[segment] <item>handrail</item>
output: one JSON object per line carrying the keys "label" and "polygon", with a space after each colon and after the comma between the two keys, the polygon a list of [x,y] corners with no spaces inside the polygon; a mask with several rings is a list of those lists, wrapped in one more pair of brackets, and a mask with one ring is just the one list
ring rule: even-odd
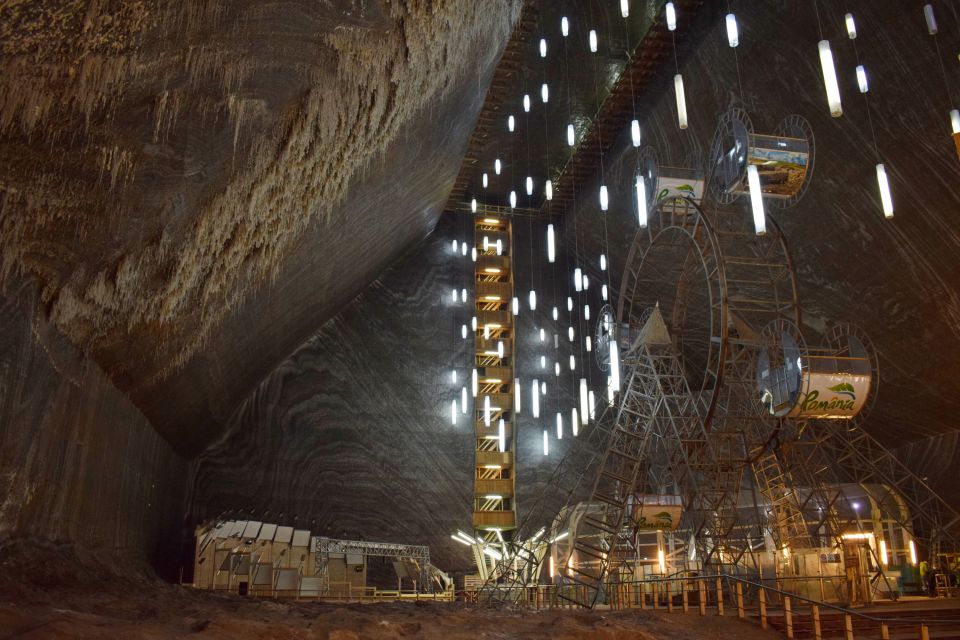
{"label": "handrail", "polygon": [[843,607],[835,604],[815,600],[792,592],[786,591],[731,574],[701,574],[697,576],[686,578],[652,578],[641,580],[620,582],[619,585],[627,585],[656,582],[669,582],[699,580],[709,580],[724,579],[728,584],[731,580],[779,594],[800,601],[823,608],[831,609],[841,613],[878,623],[924,624],[931,625],[947,624],[960,625],[960,619],[942,619],[879,617]]}

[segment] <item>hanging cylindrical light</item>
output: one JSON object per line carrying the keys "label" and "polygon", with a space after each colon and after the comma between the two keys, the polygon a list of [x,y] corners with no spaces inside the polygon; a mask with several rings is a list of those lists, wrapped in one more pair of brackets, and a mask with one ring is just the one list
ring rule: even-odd
{"label": "hanging cylindrical light", "polygon": [[462,324],[461,329],[461,334],[463,339],[467,339],[467,326],[466,324]]}
{"label": "hanging cylindrical light", "polygon": [[486,251],[488,250],[490,245],[488,236],[483,236],[482,243],[483,250]]}
{"label": "hanging cylindrical light", "polygon": [[620,5],[621,13],[622,17],[626,18],[629,17],[629,0],[620,0]]}
{"label": "hanging cylindrical light", "polygon": [[925,21],[929,35],[936,35],[938,32],[938,27],[932,4],[926,4],[923,8]]}
{"label": "hanging cylindrical light", "polygon": [[543,432],[543,455],[546,456],[549,454],[549,449],[548,434],[546,428]]}
{"label": "hanging cylindrical light", "polygon": [[471,250],[471,258],[473,262],[476,262],[477,258],[477,252],[476,247],[472,247]]}
{"label": "hanging cylindrical light", "polygon": [[478,372],[475,367],[472,372],[471,385],[472,393],[472,397],[476,398],[478,395]]}
{"label": "hanging cylindrical light", "polygon": [[533,181],[532,177],[528,176],[527,175],[525,183],[526,191],[527,195],[532,195],[533,191]]}
{"label": "hanging cylindrical light", "polygon": [[458,412],[457,405],[457,399],[453,399],[451,405],[451,421],[452,425],[457,425],[457,416]]}
{"label": "hanging cylindrical light", "polygon": [[575,130],[573,124],[568,124],[566,130],[567,142],[568,146],[573,147],[575,144]]}
{"label": "hanging cylindrical light", "polygon": [[503,248],[503,244],[502,239],[497,238],[495,246],[496,250],[496,255],[502,255]]}
{"label": "hanging cylindrical light", "polygon": [[673,2],[667,2],[665,6],[665,14],[667,26],[669,31],[676,31],[676,10]]}
{"label": "hanging cylindrical light", "polygon": [[509,115],[508,118],[508,131],[510,132],[514,132],[515,128],[515,119],[513,115]]}
{"label": "hanging cylindrical light", "polygon": [[547,43],[545,39],[541,38],[539,45],[540,57],[545,58],[547,54]]}
{"label": "hanging cylindrical light", "polygon": [[553,200],[553,189],[552,180],[547,179],[545,183],[545,194],[547,202]]}
{"label": "hanging cylindrical light", "polygon": [[610,376],[611,380],[611,385],[615,392],[620,390],[620,374],[619,351],[617,340],[611,340],[609,344],[610,356],[610,364],[611,372]]}
{"label": "hanging cylindrical light", "polygon": [[498,437],[499,451],[502,453],[506,451],[505,423],[504,419],[501,418],[498,423]]}
{"label": "hanging cylindrical light", "polygon": [[467,389],[465,385],[461,389],[461,412],[466,415],[467,412]]}
{"label": "hanging cylindrical light", "polygon": [[485,426],[488,427],[491,425],[491,403],[489,395],[485,395],[483,403],[483,417]]}
{"label": "hanging cylindrical light", "polygon": [[523,99],[523,106],[524,112],[529,112],[530,110],[531,103],[530,99],[529,94],[524,94]]}
{"label": "hanging cylindrical light", "polygon": [[607,285],[603,284],[601,288],[601,297],[605,302],[608,298],[608,292]]}
{"label": "hanging cylindrical light", "polygon": [[830,44],[828,40],[821,40],[818,44],[819,55],[829,108],[833,117],[841,117],[843,113],[838,83]]}
{"label": "hanging cylindrical light", "polygon": [[540,343],[545,342],[545,336],[546,334],[544,329],[540,328],[538,331]]}
{"label": "hanging cylindrical light", "polygon": [[546,367],[546,359],[544,355],[540,355],[540,369],[545,369]]}
{"label": "hanging cylindrical light", "polygon": [[514,378],[513,384],[514,406],[514,413],[519,415],[521,412],[521,404],[522,390],[519,378]]}
{"label": "hanging cylindrical light", "polygon": [[578,411],[575,406],[571,411],[571,420],[572,436],[577,437],[578,436],[579,424]]}
{"label": "hanging cylindrical light", "polygon": [[868,82],[864,66],[862,65],[857,65],[856,70],[856,75],[860,92],[863,94],[867,93],[869,89]]}
{"label": "hanging cylindrical light", "polygon": [[585,292],[588,289],[589,285],[589,278],[586,273],[582,273],[582,287]]}
{"label": "hanging cylindrical light", "polygon": [[476,214],[477,210],[477,201],[475,198],[471,200],[471,212]]}
{"label": "hanging cylindrical light", "polygon": [[596,404],[594,391],[590,390],[588,394],[589,420],[594,420],[596,416],[595,413],[595,408]]}
{"label": "hanging cylindrical light", "polygon": [[575,356],[571,354],[569,357],[569,367],[571,371],[575,370],[576,366],[575,360]]}
{"label": "hanging cylindrical light", "polygon": [[517,297],[513,297],[512,300],[511,304],[512,312],[514,316],[517,316],[519,312],[519,301]]}
{"label": "hanging cylindrical light", "polygon": [[554,367],[555,372],[555,376],[557,376],[557,378],[560,374],[560,367],[559,362],[556,362],[555,360],[555,369]]}
{"label": "hanging cylindrical light", "polygon": [[461,245],[461,250],[462,256],[466,256],[467,254],[467,243],[464,241]]}
{"label": "hanging cylindrical light", "polygon": [[528,299],[529,307],[531,311],[536,310],[536,293],[533,289],[529,293]]}
{"label": "hanging cylindrical light", "polygon": [[608,211],[609,201],[608,191],[606,185],[601,185],[599,192],[599,198],[600,206],[602,211]]}
{"label": "hanging cylindrical light", "polygon": [[762,193],[757,165],[749,164],[747,168],[748,183],[754,224],[756,235],[764,235],[766,232],[765,217]]}
{"label": "hanging cylindrical light", "polygon": [[563,433],[563,423],[562,414],[559,412],[557,412],[556,417],[557,439],[562,441]]}
{"label": "hanging cylindrical light", "polygon": [[532,413],[534,418],[539,418],[540,413],[539,392],[539,385],[538,380],[534,379],[531,386],[531,401]]}
{"label": "hanging cylindrical light", "polygon": [[555,305],[552,309],[552,317],[554,321],[558,321],[558,310],[556,306]]}
{"label": "hanging cylindrical light", "polygon": [[679,129],[686,129],[688,125],[687,110],[685,98],[684,84],[682,75],[679,73],[675,75],[674,80],[678,118]]}
{"label": "hanging cylindrical light", "polygon": [[598,44],[597,35],[596,31],[591,29],[589,33],[589,47],[591,52],[597,52],[598,48]]}
{"label": "hanging cylindrical light", "polygon": [[482,175],[482,184],[483,188],[487,188],[489,183],[488,175],[485,171]]}
{"label": "hanging cylindrical light", "polygon": [[590,317],[590,306],[591,305],[588,304],[584,305],[584,319],[589,321]]}
{"label": "hanging cylindrical light", "polygon": [[856,27],[854,17],[852,13],[845,13],[845,24],[847,31],[849,39],[856,39],[857,35]]}
{"label": "hanging cylindrical light", "polygon": [[511,191],[509,197],[510,207],[512,208],[516,208],[517,202],[517,198],[516,193],[515,191]]}
{"label": "hanging cylindrical light", "polygon": [[605,254],[601,254],[600,257],[599,261],[600,265],[600,270],[605,271],[607,267]]}
{"label": "hanging cylindrical light", "polygon": [[585,337],[585,344],[586,350],[587,352],[591,352],[592,348],[592,342],[591,335],[590,337],[589,335]]}
{"label": "hanging cylindrical light", "polygon": [[572,310],[573,306],[573,302],[572,297],[568,296],[567,301],[567,306],[568,312]]}
{"label": "hanging cylindrical light", "polygon": [[950,111],[951,128],[953,134],[960,134],[960,110],[954,109]]}
{"label": "hanging cylindrical light", "polygon": [[574,271],[574,286],[576,291],[578,292],[582,291],[582,272],[581,268],[577,267]]}
{"label": "hanging cylindrical light", "polygon": [[498,358],[502,360],[504,357],[505,350],[504,343],[502,340],[498,342],[497,350]]}
{"label": "hanging cylindrical light", "polygon": [[488,340],[490,336],[490,332],[489,325],[485,324],[483,328],[483,338],[484,340]]}
{"label": "hanging cylindrical light", "polygon": [[737,47],[739,42],[738,37],[738,27],[735,15],[732,13],[728,13],[725,18],[728,43],[731,48]]}
{"label": "hanging cylindrical light", "polygon": [[876,166],[877,180],[881,198],[883,214],[887,218],[892,218],[894,214],[893,202],[885,167],[883,163],[878,163]]}
{"label": "hanging cylindrical light", "polygon": [[568,326],[568,339],[571,343],[574,339],[575,335],[574,330],[572,326]]}
{"label": "hanging cylindrical light", "polygon": [[648,208],[645,185],[645,179],[639,172],[636,177],[636,182],[635,186],[636,192],[637,209],[638,217],[638,223],[641,228],[646,228],[647,224],[647,218]]}
{"label": "hanging cylindrical light", "polygon": [[548,263],[555,263],[555,237],[554,226],[552,223],[547,226],[547,243]]}
{"label": "hanging cylindrical light", "polygon": [[542,83],[541,90],[541,98],[543,103],[547,103],[549,100],[549,91],[547,83]]}
{"label": "hanging cylindrical light", "polygon": [[639,121],[634,118],[631,122],[631,135],[632,145],[635,147],[639,147],[641,144],[641,132],[640,128]]}
{"label": "hanging cylindrical light", "polygon": [[455,287],[452,291],[452,303],[456,303],[458,299],[458,293]]}
{"label": "hanging cylindrical light", "polygon": [[494,164],[495,175],[500,175],[502,166],[500,158],[496,158]]}
{"label": "hanging cylindrical light", "polygon": [[582,424],[585,425],[588,423],[588,387],[586,378],[581,378],[579,382],[580,415]]}
{"label": "hanging cylindrical light", "polygon": [[454,253],[458,252],[459,245],[457,240],[455,238],[452,242],[452,249]]}
{"label": "hanging cylindrical light", "polygon": [[471,321],[472,331],[476,332],[477,328],[477,317],[473,316]]}

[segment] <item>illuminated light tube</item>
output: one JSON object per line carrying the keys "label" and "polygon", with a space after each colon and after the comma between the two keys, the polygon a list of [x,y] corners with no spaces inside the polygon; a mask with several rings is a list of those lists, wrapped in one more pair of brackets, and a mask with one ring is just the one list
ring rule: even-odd
{"label": "illuminated light tube", "polygon": [[500,552],[490,547],[484,547],[482,552],[490,556],[495,560],[499,560],[503,557]]}
{"label": "illuminated light tube", "polygon": [[517,198],[516,191],[511,190],[509,197],[510,206],[511,208],[515,208],[517,204]]}
{"label": "illuminated light tube", "polygon": [[478,373],[475,367],[472,372],[471,389],[472,387],[472,397],[476,398],[478,394]]}
{"label": "illuminated light tube", "polygon": [[960,110],[954,109],[950,111],[950,116],[952,133],[956,134],[960,134]]}
{"label": "illuminated light tube", "polygon": [[487,188],[489,183],[488,175],[485,171],[482,175],[482,184],[483,188]]}
{"label": "illuminated light tube", "polygon": [[582,291],[582,272],[581,268],[577,267],[574,271],[574,286],[576,291],[578,292]]}
{"label": "illuminated light tube", "polygon": [[484,396],[483,409],[483,417],[485,426],[488,427],[491,425],[491,407],[490,396]]}
{"label": "illuminated light tube", "polygon": [[559,377],[561,368],[560,367],[559,362],[556,362],[555,360],[555,376],[558,377]]}
{"label": "illuminated light tube", "polygon": [[588,422],[588,387],[586,378],[581,378],[579,382],[579,391],[580,409],[581,423],[586,426]]}
{"label": "illuminated light tube", "polygon": [[876,165],[877,179],[882,204],[882,208],[885,218],[892,218],[894,214],[894,208],[889,183],[884,164],[880,163]]}
{"label": "illuminated light tube", "polygon": [[926,4],[923,8],[925,21],[929,35],[936,35],[938,32],[938,27],[932,4]]}
{"label": "illuminated light tube", "polygon": [[451,534],[451,538],[467,546],[471,546],[473,544],[461,538],[457,535],[455,534]]}
{"label": "illuminated light tube", "polygon": [[731,48],[735,48],[739,45],[738,32],[738,27],[735,15],[732,13],[727,14],[725,19],[728,43]]}
{"label": "illuminated light tube", "polygon": [[599,198],[600,206],[602,211],[608,211],[609,201],[608,191],[606,185],[601,185],[599,192]]}
{"label": "illuminated light tube", "polygon": [[910,538],[908,546],[909,548],[910,562],[912,566],[916,566],[918,563],[918,557],[915,542],[912,538],[911,540]]}
{"label": "illuminated light tube", "polygon": [[462,256],[466,256],[467,254],[467,243],[464,241],[461,245],[461,250]]}
{"label": "illuminated light tube", "polygon": [[552,310],[552,317],[554,321],[558,321],[558,310],[556,306],[554,306]]}
{"label": "illuminated light tube", "polygon": [[455,238],[452,242],[452,249],[455,254],[457,252],[459,247],[458,242]]}
{"label": "illuminated light tube", "polygon": [[510,132],[514,132],[515,128],[515,119],[513,115],[509,115],[508,120],[508,131]]}
{"label": "illuminated light tube", "polygon": [[867,77],[864,66],[862,65],[857,65],[856,70],[856,74],[859,90],[863,94],[867,93],[869,89]]}
{"label": "illuminated light tube", "polygon": [[575,406],[571,411],[571,426],[573,438],[578,436],[580,422],[578,416],[578,411]]}
{"label": "illuminated light tube", "polygon": [[538,332],[540,342],[545,342],[545,330],[541,327]]}
{"label": "illuminated light tube", "polygon": [[462,302],[466,302],[467,297],[467,293],[465,288],[464,287],[461,291],[461,298]]}
{"label": "illuminated light tube", "polygon": [[[591,305],[588,304],[584,305],[584,319],[589,321],[590,317],[590,306]],[[586,285],[584,288],[586,289]]]}
{"label": "illuminated light tube", "polygon": [[453,399],[451,406],[451,421],[452,425],[457,425],[457,413],[458,415],[457,400]]}
{"label": "illuminated light tube", "polygon": [[477,319],[474,315],[471,321],[472,330],[475,331],[477,330]]}
{"label": "illuminated light tube", "polygon": [[608,292],[607,285],[603,284],[601,288],[601,295],[603,300],[606,301],[608,298]]}
{"label": "illuminated light tube", "polygon": [[462,338],[465,339],[467,338],[467,326],[466,324],[462,324],[461,331]]}
{"label": "illuminated light tube", "polygon": [[476,262],[477,258],[477,252],[476,247],[472,247],[471,250],[471,258],[473,262]]}
{"label": "illuminated light tube", "polygon": [[545,39],[541,38],[539,45],[540,57],[545,58],[547,54],[547,43]]}
{"label": "illuminated light tube", "polygon": [[561,32],[563,37],[567,37],[569,34],[569,19],[564,15],[561,19]]}
{"label": "illuminated light tube", "polygon": [[527,195],[532,195],[533,191],[533,181],[532,177],[528,176],[526,179],[525,183],[526,191]]}
{"label": "illuminated light tube", "polygon": [[585,292],[588,289],[589,285],[589,280],[588,276],[584,273],[583,275],[582,273],[582,283],[581,281],[582,288]]}
{"label": "illuminated light tube", "polygon": [[555,233],[554,226],[552,223],[547,226],[547,243],[548,263],[555,263]]}
{"label": "illuminated light tube", "polygon": [[484,251],[487,251],[489,248],[489,237],[487,236],[483,236],[482,245]]}
{"label": "illuminated light tube", "polygon": [[665,6],[665,14],[667,26],[669,31],[676,31],[676,10],[673,2],[667,2]]}
{"label": "illuminated light tube", "polygon": [[543,103],[547,103],[549,100],[549,91],[547,83],[543,83],[541,87],[541,98]]}
{"label": "illuminated light tube", "polygon": [[475,198],[471,200],[471,212],[476,214],[477,210],[477,202]]}
{"label": "illuminated light tube", "polygon": [[499,158],[496,158],[494,164],[495,175],[500,175],[502,166],[502,164]]}
{"label": "illuminated light tube", "polygon": [[573,124],[568,124],[566,130],[567,142],[568,146],[573,147],[575,144],[575,132]]}
{"label": "illuminated light tube", "polygon": [[574,339],[574,330],[572,326],[568,326],[568,340],[572,342]]}
{"label": "illuminated light tube", "polygon": [[562,441],[563,433],[563,423],[562,414],[559,412],[557,412],[556,417],[557,439]]}
{"label": "illuminated light tube", "polygon": [[573,302],[572,297],[568,296],[567,301],[567,306],[568,312],[572,311],[573,307]]}
{"label": "illuminated light tube", "polygon": [[514,411],[517,415],[521,413],[521,404],[522,391],[520,382],[520,378],[514,378],[513,386],[514,402]]}
{"label": "illuminated light tube", "polygon": [[536,310],[536,293],[533,289],[529,293],[529,307],[531,311]]}
{"label": "illuminated light tube", "polygon": [[461,412],[466,415],[467,412],[467,389],[465,385],[461,389]]}
{"label": "illuminated light tube", "polygon": [[501,255],[502,255],[503,248],[503,244],[501,239],[497,239],[495,247],[496,247],[496,255],[500,256]]}
{"label": "illuminated light tube", "polygon": [[519,301],[517,297],[513,297],[511,305],[513,315],[516,316],[519,314]]}
{"label": "illuminated light tube", "polygon": [[596,53],[598,49],[598,44],[597,35],[596,31],[591,29],[589,33],[589,47],[591,52]]}
{"label": "illuminated light tube", "polygon": [[554,346],[555,350],[559,348],[559,339],[558,334],[554,333],[553,336]]}
{"label": "illuminated light tube", "polygon": [[629,17],[629,0],[621,0],[620,3],[621,15],[625,18]]}
{"label": "illuminated light tube", "polygon": [[631,135],[632,145],[635,147],[639,147],[641,144],[641,133],[640,126],[638,120],[634,119],[631,122]]}
{"label": "illuminated light tube", "polygon": [[576,367],[575,356],[571,354],[569,357],[569,367],[571,371],[575,370]]}
{"label": "illuminated light tube", "polygon": [[490,335],[489,327],[490,326],[485,324],[483,328],[483,336],[484,340],[485,340],[489,339]]}
{"label": "illuminated light tube", "polygon": [[541,381],[541,395],[545,396],[546,394],[547,388],[546,383],[545,381]]}
{"label": "illuminated light tube", "polygon": [[585,341],[586,350],[587,352],[591,352],[592,348],[592,340],[590,336],[586,336]]}
{"label": "illuminated light tube", "polygon": [[548,434],[546,428],[543,432],[543,455],[546,456],[549,454],[549,447]]}
{"label": "illuminated light tube", "polygon": [[756,235],[764,235],[766,232],[765,217],[761,187],[757,166],[753,164],[749,164],[747,168],[747,172],[754,226]]}
{"label": "illuminated light tube", "polygon": [[589,417],[591,420],[595,419],[595,406],[596,404],[594,391],[590,390],[588,395]]}
{"label": "illuminated light tube", "polygon": [[531,406],[534,419],[535,418],[539,418],[540,411],[539,398],[539,385],[538,380],[534,379],[531,385]]}
{"label": "illuminated light tube", "polygon": [[530,99],[529,94],[524,94],[523,99],[523,106],[524,112],[528,112],[530,111],[531,103]]}
{"label": "illuminated light tube", "polygon": [[458,293],[455,287],[452,291],[452,303],[456,303],[458,299]]}
{"label": "illuminated light tube", "polygon": [[605,254],[601,254],[600,257],[599,261],[600,265],[600,270],[605,271],[607,267],[606,257]]}
{"label": "illuminated light tube", "polygon": [[504,352],[505,350],[503,340],[499,341],[498,340],[497,353],[499,359],[503,359],[504,357]]}
{"label": "illuminated light tube", "polygon": [[618,344],[615,340],[611,340],[609,346],[610,353],[611,381],[611,386],[615,391],[619,391],[620,387],[620,368]]}
{"label": "illuminated light tube", "polygon": [[636,191],[638,222],[640,228],[647,228],[647,218],[648,208],[645,185],[645,180],[643,176],[638,174],[636,180],[635,187]]}
{"label": "illuminated light tube", "polygon": [[830,44],[828,40],[821,40],[818,44],[819,53],[822,71],[830,113],[834,117],[841,117],[843,113],[838,83]]}
{"label": "illuminated light tube", "polygon": [[457,373],[456,369],[452,369],[454,370],[451,370],[451,380],[454,385],[457,381]]}
{"label": "illuminated light tube", "polygon": [[847,30],[848,36],[850,40],[856,39],[857,35],[856,27],[854,17],[852,13],[845,13],[845,25]]}
{"label": "illuminated light tube", "polygon": [[683,78],[681,74],[675,74],[674,81],[679,128],[683,130],[687,129],[688,125],[687,109],[686,104]]}
{"label": "illuminated light tube", "polygon": [[505,424],[503,419],[501,418],[498,424],[498,432],[499,450],[501,453],[506,451],[505,428]]}
{"label": "illuminated light tube", "polygon": [[545,356],[541,354],[540,359],[540,369],[545,369],[546,364]]}
{"label": "illuminated light tube", "polygon": [[546,180],[545,185],[545,193],[547,202],[553,200],[553,189],[552,180]]}

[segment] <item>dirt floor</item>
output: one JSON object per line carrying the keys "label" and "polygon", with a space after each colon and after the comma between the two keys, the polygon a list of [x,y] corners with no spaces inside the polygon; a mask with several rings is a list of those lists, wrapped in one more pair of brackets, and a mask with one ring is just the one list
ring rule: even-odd
{"label": "dirt floor", "polygon": [[5,554],[0,557],[0,639],[93,638],[153,639],[170,638],[224,639],[271,638],[337,640],[416,638],[432,640],[532,638],[568,639],[583,638],[662,640],[701,638],[715,640],[771,640],[780,636],[732,618],[700,617],[694,614],[645,611],[609,612],[507,610],[456,603],[389,603],[366,605],[345,605],[266,601],[198,591],[143,578],[113,578],[75,563],[71,557],[44,554],[42,564],[36,564],[42,557]]}

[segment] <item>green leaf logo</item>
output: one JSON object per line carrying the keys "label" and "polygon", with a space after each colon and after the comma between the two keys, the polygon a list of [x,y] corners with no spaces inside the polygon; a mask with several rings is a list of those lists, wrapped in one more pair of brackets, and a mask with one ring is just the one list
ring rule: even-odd
{"label": "green leaf logo", "polygon": [[848,395],[852,398],[855,398],[855,388],[851,384],[847,383],[841,383],[827,388],[835,393]]}
{"label": "green leaf logo", "polygon": [[661,520],[665,520],[672,523],[672,515],[668,512],[664,511],[653,515],[654,517]]}

